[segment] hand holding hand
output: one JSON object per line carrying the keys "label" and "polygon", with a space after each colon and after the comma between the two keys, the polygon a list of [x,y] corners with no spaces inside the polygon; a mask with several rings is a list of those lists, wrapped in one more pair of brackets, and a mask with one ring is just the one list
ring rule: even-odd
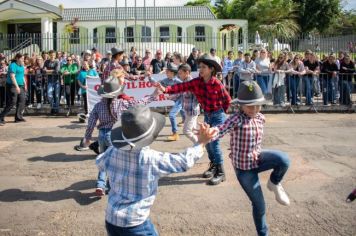
{"label": "hand holding hand", "polygon": [[205,123],[199,123],[200,128],[199,129],[197,132],[198,139],[198,143],[204,145],[210,142],[211,139],[216,135],[217,131],[217,129],[215,128],[210,128],[210,125],[209,125]]}

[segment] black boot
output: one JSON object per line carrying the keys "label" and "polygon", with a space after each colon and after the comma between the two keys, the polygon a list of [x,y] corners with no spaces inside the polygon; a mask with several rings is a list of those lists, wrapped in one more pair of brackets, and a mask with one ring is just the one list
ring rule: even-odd
{"label": "black boot", "polygon": [[212,162],[210,162],[208,170],[206,170],[203,174],[203,178],[210,178],[214,176],[216,171],[216,164],[215,164]]}
{"label": "black boot", "polygon": [[226,180],[225,174],[223,166],[223,164],[215,164],[216,166],[216,171],[213,177],[213,178],[210,179],[208,183],[210,185],[217,185]]}

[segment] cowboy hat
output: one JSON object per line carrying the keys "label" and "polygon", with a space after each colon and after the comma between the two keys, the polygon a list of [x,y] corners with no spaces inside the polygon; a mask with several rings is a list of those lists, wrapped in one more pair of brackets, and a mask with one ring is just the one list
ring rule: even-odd
{"label": "cowboy hat", "polygon": [[165,124],[165,117],[160,114],[155,112],[151,112],[149,108],[145,106],[141,105],[136,106],[132,107],[122,113],[120,120],[114,124],[111,134],[111,139],[114,146],[121,149],[126,150],[136,150],[149,145],[155,140],[159,133],[163,128]]}
{"label": "cowboy hat", "polygon": [[170,63],[167,65],[167,70],[168,70],[174,73],[178,73],[178,66],[174,65],[176,64]]}
{"label": "cowboy hat", "polygon": [[114,98],[118,96],[120,94],[122,94],[125,86],[124,85],[120,85],[118,79],[111,76],[109,76],[99,88],[97,92],[99,96],[107,98]]}
{"label": "cowboy hat", "polygon": [[214,67],[216,71],[216,72],[220,72],[222,71],[222,67],[221,66],[215,59],[215,58],[208,54],[204,54],[199,58],[198,58],[197,62],[198,64],[202,62],[203,63]]}
{"label": "cowboy hat", "polygon": [[116,54],[120,54],[124,53],[124,50],[120,49],[116,47],[112,47],[114,48],[111,48],[111,52],[112,56],[115,56]]}
{"label": "cowboy hat", "polygon": [[261,105],[266,104],[266,101],[260,87],[255,81],[251,80],[247,80],[240,83],[237,93],[237,98],[231,101],[231,103],[236,103],[242,105],[252,106],[257,105]]}

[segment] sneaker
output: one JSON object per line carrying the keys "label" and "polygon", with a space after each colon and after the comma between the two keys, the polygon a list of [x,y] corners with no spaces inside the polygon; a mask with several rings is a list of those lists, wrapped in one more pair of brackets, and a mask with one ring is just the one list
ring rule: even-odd
{"label": "sneaker", "polygon": [[4,120],[0,120],[0,126],[4,126],[6,122]]}
{"label": "sneaker", "polygon": [[182,127],[184,125],[184,121],[181,122],[177,124],[178,127]]}
{"label": "sneaker", "polygon": [[89,150],[89,147],[85,147],[83,140],[84,139],[81,139],[80,144],[75,146],[74,149],[78,151],[84,151]]}
{"label": "sneaker", "polygon": [[37,109],[41,109],[42,108],[42,104],[40,103],[37,104]]}
{"label": "sneaker", "polygon": [[33,104],[30,104],[26,107],[29,108],[33,108]]}
{"label": "sneaker", "polygon": [[100,187],[96,188],[96,192],[95,190],[96,196],[101,197],[105,195],[105,190],[102,188],[98,188]]}
{"label": "sneaker", "polygon": [[21,119],[15,119],[15,123],[24,122],[25,122],[27,121],[23,118],[19,118]]}
{"label": "sneaker", "polygon": [[268,190],[273,191],[275,195],[275,197],[278,203],[280,203],[282,205],[288,206],[290,205],[290,201],[284,189],[280,183],[276,185],[272,183],[270,179],[269,178],[267,185]]}

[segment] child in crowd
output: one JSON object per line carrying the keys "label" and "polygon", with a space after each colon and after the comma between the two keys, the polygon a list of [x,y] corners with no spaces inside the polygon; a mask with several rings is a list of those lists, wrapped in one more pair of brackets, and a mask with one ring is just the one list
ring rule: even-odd
{"label": "child in crowd", "polygon": [[213,137],[214,133],[209,131],[209,126],[201,123],[197,143],[192,147],[186,149],[186,151],[178,154],[166,153],[153,150],[149,146],[156,138],[165,125],[165,117],[160,114],[152,112],[148,107],[139,106],[135,106],[123,112],[121,118],[121,122],[117,122],[114,126],[111,134],[111,138],[113,145],[104,153],[98,156],[96,162],[99,169],[108,173],[111,189],[109,193],[108,204],[106,211],[106,228],[108,235],[112,236],[117,235],[149,235],[156,236],[158,234],[154,226],[149,219],[150,210],[155,200],[158,188],[158,179],[172,173],[183,172],[192,167],[196,161],[203,156],[203,145],[207,143]]}
{"label": "child in crowd", "polygon": [[[200,107],[198,102],[195,96],[192,92],[184,92],[182,96],[182,106],[185,113],[185,118],[183,132],[193,143],[197,143],[197,136],[194,134],[193,129],[194,131],[197,127],[197,120],[200,113]],[[179,78],[184,82],[186,82],[192,80],[191,74],[191,67],[187,64],[183,64],[179,66],[178,71]]]}
{"label": "child in crowd", "polygon": [[[123,93],[124,87],[124,78],[127,74],[123,70],[116,69],[111,72],[111,76],[105,80],[103,85],[99,88],[98,95],[102,97],[102,100],[96,103],[90,114],[86,131],[85,136],[82,142],[84,146],[77,146],[76,149],[80,151],[83,150],[87,150],[91,140],[93,131],[99,119],[99,125],[97,126],[99,130],[99,136],[98,140],[99,144],[99,152],[103,154],[108,147],[112,146],[111,139],[110,139],[112,127],[121,115],[122,112],[132,106],[139,104],[145,105],[152,101],[156,100],[156,93],[139,100],[132,99],[128,100],[120,97]],[[106,172],[99,172],[96,187],[96,192],[97,196],[102,196],[105,194],[105,190],[109,188],[106,183]]]}
{"label": "child in crowd", "polygon": [[82,68],[77,77],[78,84],[80,87],[80,93],[84,101],[84,105],[85,115],[89,114],[88,113],[87,93],[86,77],[89,76],[98,76],[98,74],[96,70],[94,69],[90,69],[88,61],[84,61],[83,64]]}
{"label": "child in crowd", "polygon": [[[179,140],[178,128],[176,119],[176,115],[180,112],[182,117],[183,122],[185,119],[185,114],[183,109],[182,108],[182,97],[181,95],[178,95],[174,96],[170,96],[170,98],[169,99],[174,101],[175,103],[170,112],[169,113],[169,118],[171,123],[172,131],[172,135],[168,137],[169,142],[170,141],[175,141]],[[181,80],[177,78],[178,68],[179,67],[172,63],[167,66],[166,72],[167,78],[160,81],[160,84],[165,87],[170,86],[181,83],[183,82]]]}
{"label": "child in crowd", "polygon": [[240,85],[239,89],[237,93],[237,98],[231,102],[237,102],[240,106],[238,111],[230,116],[224,123],[210,129],[216,131],[216,136],[211,140],[216,140],[222,138],[226,133],[230,132],[231,138],[230,144],[231,152],[229,156],[232,162],[238,180],[240,184],[252,203],[254,220],[256,229],[259,236],[268,235],[268,228],[266,222],[265,203],[259,180],[258,173],[273,169],[267,184],[267,188],[275,193],[276,200],[281,204],[288,206],[290,202],[288,197],[280,183],[288,169],[289,165],[289,159],[287,154],[280,151],[272,150],[263,150],[261,146],[263,135],[263,128],[265,121],[264,115],[260,113],[261,105],[265,103],[264,96],[261,89],[255,81],[243,81]]}

